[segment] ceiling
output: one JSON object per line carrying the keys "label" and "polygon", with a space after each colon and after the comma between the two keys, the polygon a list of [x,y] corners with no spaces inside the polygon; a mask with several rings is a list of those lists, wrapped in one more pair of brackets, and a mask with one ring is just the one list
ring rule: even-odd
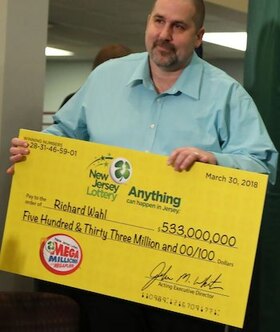
{"label": "ceiling", "polygon": [[[48,46],[69,50],[75,53],[75,57],[68,57],[72,60],[92,60],[99,49],[106,44],[117,43],[121,43],[126,45],[136,52],[144,50],[144,33],[147,16],[153,4],[153,0],[49,0],[49,13]],[[205,1],[206,9],[206,14],[205,27],[207,32],[227,32],[246,31],[248,0],[211,0]],[[239,51],[219,46],[204,42],[203,46],[204,58],[208,59],[217,58],[228,59],[244,58],[244,52]]]}

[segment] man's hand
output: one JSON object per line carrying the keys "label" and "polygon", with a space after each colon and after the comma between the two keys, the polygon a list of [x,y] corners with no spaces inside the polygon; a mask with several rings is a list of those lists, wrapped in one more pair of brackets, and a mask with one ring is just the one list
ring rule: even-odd
{"label": "man's hand", "polygon": [[174,150],[171,154],[168,159],[168,165],[169,165],[173,166],[176,171],[178,171],[189,170],[191,167],[196,161],[216,165],[217,161],[215,157],[212,153],[192,147],[185,147],[181,148],[178,148]]}
{"label": "man's hand", "polygon": [[26,157],[30,152],[30,150],[28,148],[28,143],[24,140],[23,140],[16,137],[11,140],[10,155],[10,160],[13,164],[8,168],[6,172],[11,175],[14,174],[14,167],[14,163],[19,162],[20,162],[26,159]]}

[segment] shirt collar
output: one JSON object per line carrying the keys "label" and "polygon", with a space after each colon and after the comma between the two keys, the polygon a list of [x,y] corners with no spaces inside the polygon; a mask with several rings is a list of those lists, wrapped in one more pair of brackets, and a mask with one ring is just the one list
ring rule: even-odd
{"label": "shirt collar", "polygon": [[153,84],[150,75],[150,71],[149,67],[148,54],[149,53],[145,52],[144,55],[133,73],[128,82],[127,85],[136,86],[134,85],[142,84],[146,87],[151,88],[153,88]]}
{"label": "shirt collar", "polygon": [[182,73],[171,89],[174,93],[181,92],[195,99],[199,99],[200,95],[200,90],[203,71],[203,60],[202,60],[198,57],[196,53],[194,53],[192,57],[191,61],[188,66],[184,69]]}
{"label": "shirt collar", "polygon": [[[185,68],[180,76],[173,86],[167,91],[165,93],[171,94],[175,94],[180,92],[189,96],[195,99],[199,99],[200,93],[200,89],[202,77],[203,69],[203,60],[199,58],[197,54],[194,51],[191,61],[187,67]],[[149,89],[153,89],[153,84],[150,76],[150,72],[148,58],[148,54],[146,51],[145,55],[140,62],[133,73],[128,82],[128,85],[134,86],[140,84],[142,84]]]}

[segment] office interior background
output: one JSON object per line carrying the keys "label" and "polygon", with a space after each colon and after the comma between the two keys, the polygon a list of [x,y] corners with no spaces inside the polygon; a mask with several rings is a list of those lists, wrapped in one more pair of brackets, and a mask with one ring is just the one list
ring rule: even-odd
{"label": "office interior background", "polygon": [[[146,19],[154,0],[0,0],[0,238],[2,237],[11,183],[11,177],[4,173],[9,165],[9,150],[11,138],[17,136],[20,128],[40,131],[43,127],[52,121],[51,114],[57,111],[64,97],[79,88],[91,71],[93,58],[102,46],[112,43],[123,43],[136,52],[144,50],[144,35]],[[266,84],[260,90],[259,96],[263,90],[270,99],[258,100],[265,110],[265,105],[270,105],[272,109],[264,114],[277,148],[279,149],[279,82],[280,72],[279,48],[280,0],[205,0],[207,13],[205,24],[206,32],[246,32],[248,28],[248,8],[253,9],[253,13],[250,17],[256,30],[250,35],[253,40],[250,47],[250,60],[246,62],[247,68],[253,74],[247,75],[247,86],[251,87],[253,92],[257,91],[254,84],[258,79]],[[256,287],[258,294],[256,304],[259,308],[261,319],[259,325],[265,324],[260,331],[275,331],[274,327],[280,325],[279,318],[276,313],[279,308],[279,241],[277,237],[279,233],[279,182],[270,196],[269,205],[272,213],[265,216],[268,221],[263,232],[265,239],[261,244],[261,260],[257,265],[261,270],[259,283]],[[204,40],[203,45],[203,58],[224,70],[243,84],[246,51],[218,45]],[[33,279],[0,271],[0,291],[34,290]],[[50,57],[45,55],[46,46],[74,52],[72,56],[58,56]],[[260,66],[262,77],[257,78],[254,69],[261,57],[265,64]]]}

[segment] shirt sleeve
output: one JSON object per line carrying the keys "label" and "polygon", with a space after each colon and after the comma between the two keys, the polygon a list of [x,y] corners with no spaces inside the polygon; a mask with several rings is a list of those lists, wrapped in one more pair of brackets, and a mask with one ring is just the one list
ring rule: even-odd
{"label": "shirt sleeve", "polygon": [[89,83],[88,79],[81,88],[76,92],[72,98],[67,101],[53,117],[54,124],[50,126],[43,130],[43,132],[59,136],[68,137],[76,139],[84,140],[89,141],[89,136],[87,128],[84,100],[85,100],[84,96],[86,95],[88,88]]}
{"label": "shirt sleeve", "polygon": [[278,153],[268,133],[264,123],[253,100],[247,93],[243,87],[236,84],[233,88],[230,95],[222,117],[220,118],[219,127],[222,152],[220,153],[214,152],[218,164],[222,166],[268,174],[270,183],[275,184],[276,180],[278,157]]}

